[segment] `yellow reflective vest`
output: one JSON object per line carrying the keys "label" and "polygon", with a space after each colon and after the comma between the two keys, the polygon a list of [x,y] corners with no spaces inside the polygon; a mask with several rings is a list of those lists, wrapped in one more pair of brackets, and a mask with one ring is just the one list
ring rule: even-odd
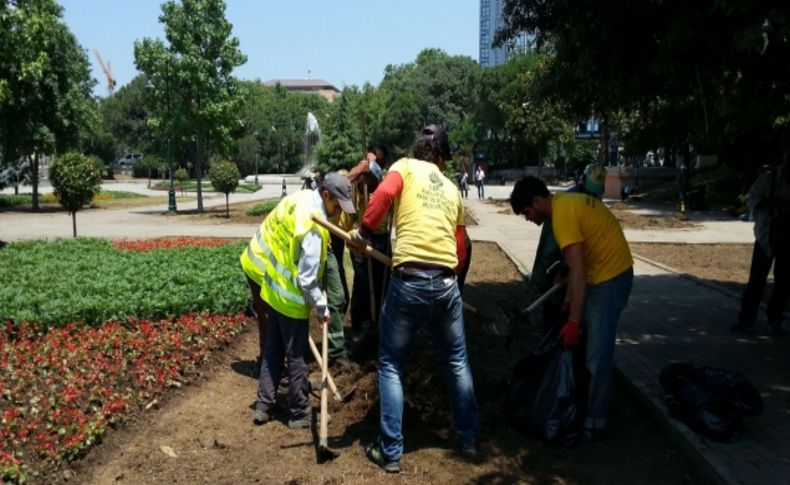
{"label": "yellow reflective vest", "polygon": [[314,200],[315,195],[313,190],[302,190],[282,199],[264,220],[240,257],[241,264],[246,274],[261,287],[261,297],[275,310],[288,317],[296,319],[305,319],[309,317],[310,307],[306,302],[298,281],[298,262],[301,252],[301,243],[306,234],[316,228],[322,239],[322,247],[319,271],[319,278],[324,274],[327,255],[328,231],[311,220],[313,214],[323,216],[320,209],[315,207]]}

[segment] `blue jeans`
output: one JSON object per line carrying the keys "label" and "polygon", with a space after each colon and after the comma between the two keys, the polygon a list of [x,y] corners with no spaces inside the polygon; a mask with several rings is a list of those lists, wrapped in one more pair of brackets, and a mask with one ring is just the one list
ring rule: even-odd
{"label": "blue jeans", "polygon": [[403,451],[402,419],[403,407],[403,396],[402,381],[406,359],[416,334],[423,326],[427,326],[443,359],[445,376],[449,390],[454,429],[458,435],[461,446],[473,445],[477,441],[478,431],[478,411],[474,393],[474,387],[466,350],[462,304],[455,277],[439,275],[437,270],[428,270],[417,275],[402,273],[394,270],[383,308],[380,332],[379,355],[380,424],[381,432],[380,442],[382,450],[388,460],[399,460]]}
{"label": "blue jeans", "polygon": [[591,376],[588,399],[588,406],[585,427],[589,429],[605,429],[613,375],[613,363],[617,325],[620,315],[627,305],[633,282],[633,267],[617,276],[600,284],[587,286],[583,320],[587,336],[586,355],[586,364]]}

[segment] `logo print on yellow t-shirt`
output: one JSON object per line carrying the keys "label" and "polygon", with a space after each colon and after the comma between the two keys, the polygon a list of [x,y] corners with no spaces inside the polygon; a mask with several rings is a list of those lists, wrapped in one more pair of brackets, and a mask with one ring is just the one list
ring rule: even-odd
{"label": "logo print on yellow t-shirt", "polygon": [[443,185],[443,181],[441,176],[435,172],[431,172],[429,176],[430,183],[432,184],[432,190],[436,190],[441,188]]}

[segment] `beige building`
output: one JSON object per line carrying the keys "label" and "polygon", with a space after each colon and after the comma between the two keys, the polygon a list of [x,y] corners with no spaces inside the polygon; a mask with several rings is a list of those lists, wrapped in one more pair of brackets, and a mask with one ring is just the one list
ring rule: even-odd
{"label": "beige building", "polygon": [[290,92],[294,92],[318,94],[322,96],[326,99],[331,102],[335,100],[340,95],[340,91],[333,85],[322,79],[274,79],[265,82],[264,85],[269,86],[275,86],[279,84],[284,88]]}

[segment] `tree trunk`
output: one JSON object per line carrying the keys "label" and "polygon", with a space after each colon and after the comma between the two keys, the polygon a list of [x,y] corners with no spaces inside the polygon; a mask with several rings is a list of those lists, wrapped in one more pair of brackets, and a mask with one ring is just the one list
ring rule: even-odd
{"label": "tree trunk", "polygon": [[226,218],[229,219],[229,194],[226,194]]}
{"label": "tree trunk", "polygon": [[74,212],[72,212],[73,232],[73,237],[76,238],[77,236],[76,216],[76,211]]}
{"label": "tree trunk", "polygon": [[39,163],[39,156],[37,151],[36,151],[33,158],[31,174],[32,192],[32,209],[35,213],[39,210],[38,189],[38,183],[39,175],[38,171]]}
{"label": "tree trunk", "polygon": [[202,194],[202,165],[203,159],[202,136],[199,129],[196,135],[196,165],[195,170],[197,182],[197,213],[204,213]]}

